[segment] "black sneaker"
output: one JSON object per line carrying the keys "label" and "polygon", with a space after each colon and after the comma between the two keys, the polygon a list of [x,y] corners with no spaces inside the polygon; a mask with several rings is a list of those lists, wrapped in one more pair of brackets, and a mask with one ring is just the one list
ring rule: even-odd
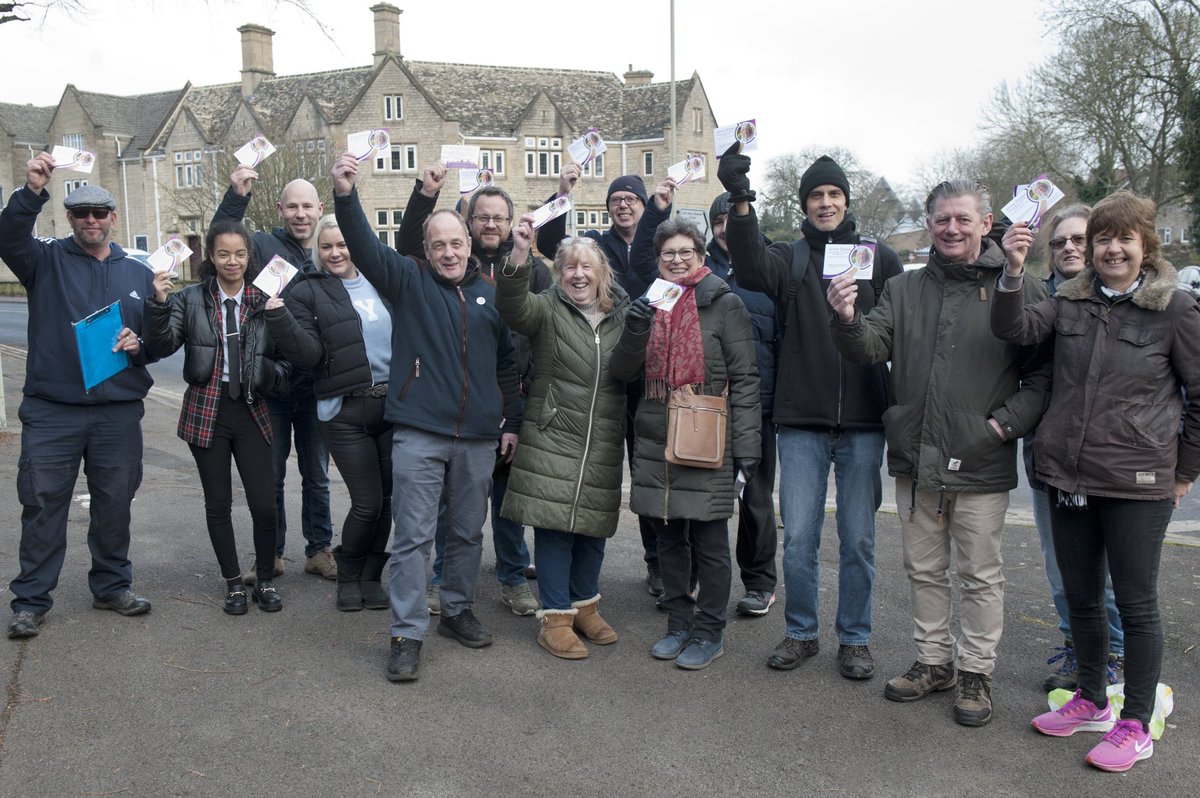
{"label": "black sneaker", "polygon": [[1064,645],[1055,649],[1056,653],[1047,660],[1047,665],[1057,666],[1055,670],[1045,678],[1042,686],[1044,691],[1048,693],[1056,689],[1061,689],[1073,692],[1078,688],[1078,664],[1076,654],[1071,641],[1067,640]]}
{"label": "black sneaker", "polygon": [[92,604],[95,609],[112,610],[123,616],[135,616],[151,612],[151,602],[147,599],[136,594],[131,589],[127,589],[121,593],[107,598],[94,597]]}
{"label": "black sneaker", "polygon": [[656,597],[663,595],[664,587],[662,579],[661,571],[657,563],[647,563],[647,576],[645,580],[649,594]]}
{"label": "black sneaker", "polygon": [[758,590],[748,590],[736,606],[736,612],[740,615],[751,617],[765,616],[776,601],[776,594],[770,591]]}
{"label": "black sneaker", "polygon": [[25,639],[35,637],[39,632],[39,627],[44,621],[45,613],[36,613],[25,610],[21,610],[14,613],[7,628],[7,636],[11,639]]}
{"label": "black sneaker", "polygon": [[777,646],[769,656],[767,663],[770,668],[780,670],[791,670],[796,668],[806,659],[816,655],[819,650],[819,642],[815,639],[801,641],[786,636]]}
{"label": "black sneaker", "polygon": [[442,615],[437,628],[438,634],[457,640],[466,647],[477,648],[485,647],[492,644],[493,640],[489,630],[478,621],[469,607],[455,616]]}
{"label": "black sneaker", "polygon": [[840,645],[838,652],[838,671],[844,678],[857,680],[870,679],[874,674],[874,662],[867,646],[857,645]]}
{"label": "black sneaker", "polygon": [[395,682],[416,680],[418,676],[420,650],[423,644],[421,640],[407,639],[400,637],[396,637],[391,639],[391,647],[387,663],[386,672],[387,680]]}

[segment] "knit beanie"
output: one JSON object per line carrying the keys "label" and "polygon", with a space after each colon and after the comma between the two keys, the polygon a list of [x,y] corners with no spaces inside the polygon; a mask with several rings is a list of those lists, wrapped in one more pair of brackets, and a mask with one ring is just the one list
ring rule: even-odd
{"label": "knit beanie", "polygon": [[710,226],[714,226],[718,217],[724,214],[728,214],[730,209],[730,203],[729,201],[730,193],[727,191],[718,195],[711,204],[708,216]]}
{"label": "knit beanie", "polygon": [[847,208],[850,204],[850,188],[845,172],[831,157],[824,155],[816,160],[804,173],[801,179],[799,189],[799,196],[802,208],[806,207],[806,199],[812,191],[822,185],[833,185],[841,188],[846,198]]}
{"label": "knit beanie", "polygon": [[645,205],[648,201],[648,195],[643,181],[641,177],[636,175],[624,175],[613,180],[608,189],[606,200],[606,204],[613,194],[621,191],[632,193],[639,197]]}

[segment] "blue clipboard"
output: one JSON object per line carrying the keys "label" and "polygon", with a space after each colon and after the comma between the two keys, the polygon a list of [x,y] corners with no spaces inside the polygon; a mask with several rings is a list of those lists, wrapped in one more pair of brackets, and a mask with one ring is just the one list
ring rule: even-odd
{"label": "blue clipboard", "polygon": [[77,322],[72,323],[75,333],[85,391],[91,389],[129,366],[129,359],[126,351],[112,352],[120,332],[124,327],[119,300]]}

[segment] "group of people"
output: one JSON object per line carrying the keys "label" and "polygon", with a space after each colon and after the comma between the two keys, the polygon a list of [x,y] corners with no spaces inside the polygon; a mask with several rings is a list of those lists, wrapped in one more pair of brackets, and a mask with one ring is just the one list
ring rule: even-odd
{"label": "group of people", "polygon": [[[23,533],[8,636],[36,636],[63,563],[69,497],[82,459],[92,492],[89,581],[96,607],[134,616],[151,608],[130,586],[129,505],[141,479],[140,403],[151,383],[144,365],[183,347],[186,390],[178,430],[195,457],[228,614],[281,609],[282,478],[294,430],[305,480],[306,569],[337,578],[336,610],[391,609],[388,680],[415,681],[433,614],[437,633],[472,648],[490,645],[493,636],[472,610],[489,502],[502,600],[517,614],[538,616],[537,644],[557,658],[580,659],[619,636],[599,612],[605,542],[617,532],[626,460],[646,561],[646,586],[668,618],[651,656],[697,670],[723,654],[735,556],[744,589],[736,613],[765,616],[776,599],[775,467],[778,460],[786,634],[765,663],[789,671],[819,654],[819,555],[830,466],[837,490],[837,671],[850,680],[875,676],[871,646],[875,532],[884,450],[896,490],[918,655],[911,669],[886,681],[884,696],[903,703],[954,688],[954,720],[975,727],[992,720],[992,677],[1004,619],[1001,532],[1024,435],[1040,540],[1065,641],[1045,686],[1075,691],[1062,708],[1036,717],[1032,726],[1046,735],[1105,732],[1086,760],[1102,770],[1125,770],[1153,753],[1148,730],[1163,653],[1156,587],[1160,550],[1172,510],[1200,472],[1200,408],[1184,399],[1200,382],[1200,308],[1162,256],[1151,202],[1124,192],[1058,212],[1045,227],[1054,268],[1048,281],[1024,278],[1024,263],[1038,233],[1023,223],[995,227],[988,188],[971,179],[941,182],[924,205],[933,249],[925,267],[904,272],[893,249],[858,232],[846,172],[826,155],[801,176],[802,239],[772,243],[759,230],[747,158],[735,144],[718,162],[722,188],[708,212],[712,239],[672,214],[676,183],[621,175],[607,189],[611,229],[567,238],[564,216],[536,229],[500,187],[483,187],[459,211],[436,208],[447,170],[431,165],[414,189],[394,250],[378,240],[357,197],[360,163],[348,153],[332,165],[333,215],[304,180],[289,183],[278,203],[283,227],[252,234],[240,223],[257,174],[240,166],[206,237],[201,282],[173,293],[169,274],[153,274],[111,242],[116,203],[105,189],[84,185],[64,200],[73,236],[47,242],[31,235],[54,164],[39,153],[0,218],[0,254],[28,290],[31,330],[18,478]],[[125,324],[114,345],[131,364],[104,383],[85,391],[70,323],[117,301]],[[231,464],[238,466],[253,523],[254,569],[241,573],[231,518]],[[328,512],[326,448],[344,477],[351,502],[338,547],[319,531]],[[255,274],[275,254],[301,269],[283,291],[271,297],[252,285]],[[680,440],[708,429],[717,452],[705,463],[680,455]],[[856,246],[856,268],[826,278],[828,247]],[[959,637],[951,633],[953,554],[962,589]],[[1125,705],[1118,720],[1105,691],[1124,669]],[[553,199],[569,196],[582,172],[565,165]],[[698,424],[696,400],[720,422]],[[728,525],[737,507],[739,520],[732,552]],[[657,279],[673,284],[671,293],[648,291]],[[523,527],[534,528],[532,561]]]}

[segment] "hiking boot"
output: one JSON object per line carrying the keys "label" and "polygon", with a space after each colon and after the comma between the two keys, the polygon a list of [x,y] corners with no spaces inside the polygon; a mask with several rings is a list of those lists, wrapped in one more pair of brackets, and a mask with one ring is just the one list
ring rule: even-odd
{"label": "hiking boot", "polygon": [[890,700],[900,702],[909,702],[919,700],[932,692],[946,690],[955,684],[955,670],[953,664],[929,665],[918,661],[904,674],[890,679],[885,687],[885,697]]}
{"label": "hiking boot", "polygon": [[14,613],[7,627],[7,637],[11,639],[22,639],[36,637],[39,633],[39,628],[45,617],[45,613],[35,613],[30,611],[22,610]]}
{"label": "hiking boot", "polygon": [[746,592],[736,606],[736,612],[740,615],[751,617],[765,616],[776,601],[776,595],[771,591],[751,590]]}
{"label": "hiking boot", "polygon": [[661,571],[657,563],[647,563],[647,576],[645,580],[649,594],[656,597],[661,596],[664,591],[664,587],[662,579]]}
{"label": "hiking boot", "polygon": [[797,640],[786,636],[776,647],[768,658],[767,663],[770,668],[780,670],[791,670],[796,668],[806,659],[816,655],[819,650],[819,644],[816,639],[804,640]]}
{"label": "hiking boot", "polygon": [[953,714],[956,722],[966,726],[984,726],[992,719],[991,675],[967,671],[959,671],[957,681]]}
{"label": "hiking boot", "polygon": [[[256,569],[253,565],[243,576],[243,580],[245,585],[253,586],[257,579]],[[276,556],[274,559],[274,577],[282,576],[284,572],[284,562],[282,556]]]}
{"label": "hiking boot", "polygon": [[334,558],[328,548],[315,553],[306,559],[304,570],[307,573],[318,575],[326,579],[333,580],[337,579],[337,567]]}
{"label": "hiking boot", "polygon": [[874,674],[874,662],[867,646],[859,645],[840,645],[838,651],[838,669],[840,674],[847,679],[863,680],[872,678]]}
{"label": "hiking boot", "polygon": [[147,599],[136,594],[130,588],[121,593],[107,598],[94,597],[92,606],[97,609],[112,610],[123,616],[135,616],[151,612],[151,602]]}
{"label": "hiking boot", "polygon": [[540,607],[537,600],[532,594],[530,587],[525,580],[516,585],[501,585],[501,601],[509,607],[514,614],[521,616],[534,615]]}
{"label": "hiking boot", "polygon": [[1047,660],[1046,665],[1057,665],[1056,669],[1045,679],[1042,686],[1044,691],[1048,693],[1056,689],[1061,689],[1074,692],[1078,686],[1078,662],[1071,640],[1066,640],[1064,645],[1055,649],[1057,653]]}
{"label": "hiking boot", "polygon": [[1032,725],[1037,731],[1050,736],[1063,737],[1070,736],[1079,731],[1090,732],[1107,732],[1113,729],[1114,721],[1111,706],[1107,704],[1102,710],[1089,700],[1082,698],[1081,692],[1077,690],[1073,698],[1057,710],[1044,713],[1032,719]]}
{"label": "hiking boot", "polygon": [[473,611],[469,608],[454,616],[442,615],[437,628],[437,634],[459,641],[462,645],[472,648],[481,648],[492,644],[493,640],[489,630],[474,616]]}
{"label": "hiking boot", "polygon": [[431,584],[427,586],[426,595],[426,599],[428,610],[431,615],[439,615],[441,611],[440,592],[440,585]]}
{"label": "hiking boot", "polygon": [[1150,733],[1145,729],[1140,721],[1133,719],[1122,719],[1116,722],[1112,730],[1108,732],[1100,743],[1091,749],[1085,759],[1087,763],[1099,769],[1111,772],[1123,772],[1128,770],[1138,761],[1150,758],[1153,753],[1153,741]]}
{"label": "hiking boot", "polygon": [[678,667],[689,670],[700,670],[705,668],[714,660],[724,654],[723,640],[712,641],[693,638],[675,659],[675,663]]}
{"label": "hiking boot", "polygon": [[386,676],[389,681],[411,681],[418,679],[419,658],[423,641],[396,637],[391,639],[391,646],[386,668]]}

